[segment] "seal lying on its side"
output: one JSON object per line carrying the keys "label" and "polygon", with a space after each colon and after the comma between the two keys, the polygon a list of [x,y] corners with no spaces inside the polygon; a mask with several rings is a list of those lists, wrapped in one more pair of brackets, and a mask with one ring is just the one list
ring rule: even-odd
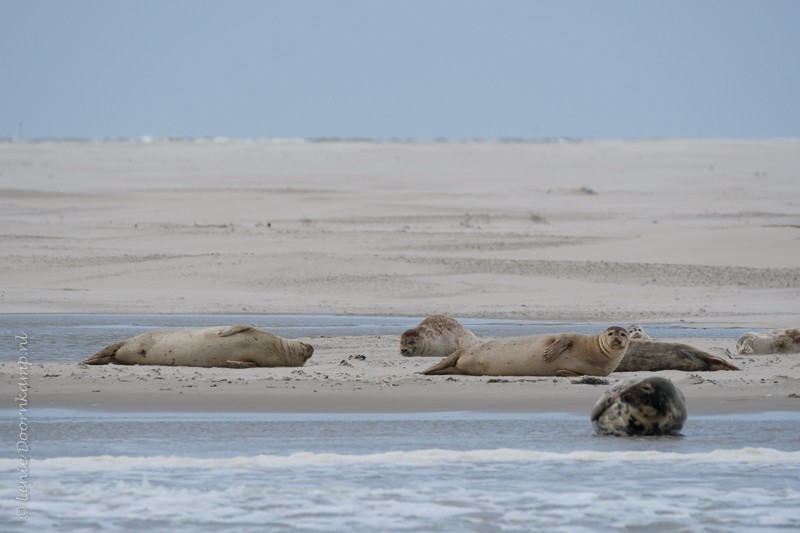
{"label": "seal lying on its side", "polygon": [[782,353],[800,353],[800,330],[796,329],[774,329],[764,332],[748,332],[739,337],[736,344],[737,353],[744,355],[760,355]]}
{"label": "seal lying on its side", "polygon": [[628,345],[626,328],[614,326],[597,335],[586,335],[571,333],[539,335],[492,340],[469,348],[458,350],[442,361],[422,372],[429,375],[450,374],[485,375],[578,376],[582,375],[605,376],[613,372],[624,355]]}
{"label": "seal lying on its side", "polygon": [[601,435],[628,436],[645,436],[677,434],[682,428],[687,418],[687,411],[683,394],[670,380],[655,376],[638,379],[628,379],[616,384],[599,399],[592,410],[591,418],[595,432]]}
{"label": "seal lying on its side", "polygon": [[115,364],[245,368],[252,367],[302,366],[312,355],[314,350],[311,345],[295,340],[288,340],[249,325],[236,325],[177,330],[153,330],[108,346],[82,362],[91,365]]}
{"label": "seal lying on its side", "polygon": [[630,340],[636,339],[653,340],[645,331],[641,326],[637,324],[633,324],[627,328]]}
{"label": "seal lying on its side", "polygon": [[479,339],[469,330],[456,320],[446,315],[433,315],[424,319],[414,328],[407,330],[401,335],[400,344],[400,351],[403,356],[445,357],[459,349],[473,346],[480,343]]}
{"label": "seal lying on its side", "polygon": [[739,370],[739,368],[724,359],[700,350],[686,344],[634,339],[629,342],[628,350],[614,372],[653,371],[668,370],[699,371]]}

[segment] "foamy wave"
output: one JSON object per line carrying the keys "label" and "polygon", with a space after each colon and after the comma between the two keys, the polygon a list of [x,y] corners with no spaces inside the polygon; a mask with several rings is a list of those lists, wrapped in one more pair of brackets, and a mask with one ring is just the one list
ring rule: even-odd
{"label": "foamy wave", "polygon": [[[653,451],[628,451],[620,452],[576,451],[568,453],[561,453],[514,449],[501,449],[462,451],[439,449],[389,452],[359,455],[301,452],[285,456],[268,454],[222,458],[204,458],[173,456],[115,456],[63,457],[44,459],[30,459],[30,469],[96,471],[173,468],[202,469],[223,469],[284,468],[368,464],[398,464],[421,465],[448,463],[548,462],[572,462],[576,461],[597,462],[679,462],[800,465],[800,451],[783,451],[767,448],[743,448],[732,450],[716,450],[704,453],[677,453]],[[16,470],[19,465],[19,459],[0,459],[0,470]]]}

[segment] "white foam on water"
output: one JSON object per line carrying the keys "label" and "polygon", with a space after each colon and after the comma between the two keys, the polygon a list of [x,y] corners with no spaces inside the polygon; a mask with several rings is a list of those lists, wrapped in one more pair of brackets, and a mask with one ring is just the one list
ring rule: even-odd
{"label": "white foam on water", "polygon": [[[226,487],[215,477],[179,486],[168,484],[169,477],[158,480],[146,478],[116,480],[113,475],[85,480],[49,479],[36,482],[25,529],[86,531],[97,530],[142,531],[159,530],[204,532],[230,528],[239,531],[524,531],[540,530],[559,531],[669,530],[685,531],[788,528],[800,527],[800,515],[795,511],[800,501],[800,491],[789,489],[770,490],[756,487],[726,488],[699,481],[685,486],[644,479],[594,486],[540,486],[533,480],[515,479],[512,471],[508,487],[485,487],[477,480],[437,474],[427,480],[424,475],[414,477],[414,482],[387,487],[378,486],[367,478],[340,480],[337,476],[269,479],[254,483],[252,478]],[[9,517],[9,499],[8,489],[0,489],[0,513]]]}
{"label": "white foam on water", "polygon": [[[652,451],[616,451],[608,452],[585,450],[563,453],[501,448],[493,449],[464,451],[440,449],[429,449],[354,455],[347,454],[300,452],[287,455],[264,454],[252,456],[240,456],[220,458],[207,458],[176,456],[115,456],[61,457],[30,460],[30,470],[75,471],[87,472],[96,471],[120,471],[134,469],[217,469],[234,470],[260,468],[264,469],[321,466],[339,466],[369,464],[406,464],[420,466],[447,463],[546,462],[640,462],[649,463],[668,462],[729,463],[771,465],[800,465],[800,451],[784,451],[768,448],[745,448],[729,450],[722,449],[699,453],[683,453]],[[18,459],[0,459],[0,471],[15,470],[19,467]]]}

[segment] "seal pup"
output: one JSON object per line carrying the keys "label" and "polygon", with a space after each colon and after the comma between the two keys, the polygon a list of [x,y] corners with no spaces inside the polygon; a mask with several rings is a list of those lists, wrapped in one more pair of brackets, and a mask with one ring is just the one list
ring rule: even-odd
{"label": "seal pup", "polygon": [[432,315],[421,321],[417,326],[402,333],[400,341],[400,354],[407,357],[417,356],[428,357],[446,357],[458,349],[470,347],[480,343],[479,339],[468,329],[452,317],[445,315]]}
{"label": "seal pup", "polygon": [[312,356],[314,350],[311,345],[295,340],[288,340],[249,325],[235,325],[175,330],[153,330],[108,346],[82,362],[89,365],[117,364],[247,368],[254,367],[301,366]]}
{"label": "seal pup", "polygon": [[736,366],[721,357],[715,356],[686,344],[638,339],[631,339],[627,351],[614,372],[656,371],[665,370],[701,371],[741,370]]}
{"label": "seal pup", "polygon": [[616,384],[603,394],[592,409],[591,418],[595,432],[601,435],[628,436],[649,436],[677,434],[682,428],[687,418],[685,399],[681,391],[670,380],[657,376],[625,380]]}
{"label": "seal pup", "polygon": [[500,376],[505,375],[532,376],[579,376],[584,375],[605,376],[613,372],[624,355],[628,345],[627,330],[615,325],[596,335],[586,335],[574,333],[553,334],[497,339],[482,343],[475,346],[459,350],[421,373],[429,375],[455,374]]}
{"label": "seal pup", "polygon": [[629,339],[634,340],[632,339],[636,339],[653,340],[645,331],[641,326],[637,324],[633,324],[627,328]]}
{"label": "seal pup", "polygon": [[738,338],[736,345],[737,353],[743,355],[759,355],[783,353],[800,353],[800,330],[796,329],[774,329],[764,332],[751,332],[745,333]]}

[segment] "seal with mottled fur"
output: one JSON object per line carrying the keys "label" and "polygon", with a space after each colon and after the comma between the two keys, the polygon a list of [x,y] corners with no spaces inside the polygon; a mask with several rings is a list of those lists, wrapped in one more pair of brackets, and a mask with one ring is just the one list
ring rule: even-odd
{"label": "seal with mottled fur", "polygon": [[636,339],[653,340],[645,331],[641,326],[637,324],[633,324],[627,328],[629,339],[634,340],[632,339]]}
{"label": "seal with mottled fur", "polygon": [[737,353],[743,355],[759,355],[785,353],[800,353],[800,330],[796,329],[774,329],[764,332],[748,332],[739,337],[736,344]]}
{"label": "seal with mottled fur", "polygon": [[715,356],[686,344],[638,339],[631,339],[627,351],[614,372],[656,371],[667,370],[702,371],[741,370],[736,365],[720,357]]}
{"label": "seal with mottled fur", "polygon": [[249,325],[235,325],[175,330],[153,330],[108,346],[82,362],[91,365],[115,364],[134,365],[154,365],[239,368],[258,367],[301,366],[313,355],[313,347],[298,340],[288,340]]}
{"label": "seal with mottled fur", "polygon": [[597,335],[587,335],[571,333],[539,335],[491,340],[472,347],[458,350],[442,361],[422,372],[429,375],[450,374],[484,375],[499,376],[503,375],[548,376],[579,376],[584,375],[605,376],[613,372],[624,355],[628,345],[627,331],[621,327],[614,326]]}
{"label": "seal with mottled fur", "polygon": [[432,315],[421,321],[416,327],[403,332],[400,341],[400,353],[404,356],[445,357],[459,349],[473,346],[480,343],[479,339],[469,330],[456,320],[446,315]]}
{"label": "seal with mottled fur", "polygon": [[670,380],[657,376],[625,380],[616,384],[599,399],[592,410],[591,418],[595,432],[601,435],[626,436],[651,436],[677,434],[682,428],[687,418],[685,399],[681,391]]}

